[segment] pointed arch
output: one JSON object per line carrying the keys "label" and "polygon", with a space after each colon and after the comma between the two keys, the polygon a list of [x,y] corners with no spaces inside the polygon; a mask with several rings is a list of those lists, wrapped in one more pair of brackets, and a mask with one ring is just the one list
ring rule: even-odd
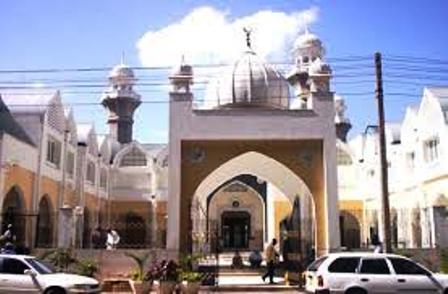
{"label": "pointed arch", "polygon": [[287,167],[278,161],[264,154],[254,151],[250,151],[233,158],[219,166],[202,181],[197,188],[194,197],[198,197],[201,203],[205,200],[208,195],[212,193],[215,188],[223,184],[228,180],[241,174],[251,174],[263,180],[270,182],[284,192],[284,193],[293,204],[296,195],[312,197],[310,190],[303,180]]}
{"label": "pointed arch", "polygon": [[[193,195],[190,215],[192,223],[192,230],[198,232],[206,232],[211,234],[206,227],[207,223],[207,218],[206,214],[197,212],[206,211],[207,197],[215,191],[217,187],[220,187],[230,180],[240,175],[249,174],[254,176],[261,180],[269,183],[276,187],[289,201],[292,207],[297,202],[296,200],[303,197],[309,200],[311,211],[308,213],[312,223],[310,223],[311,229],[306,231],[312,235],[307,254],[311,251],[311,247],[317,248],[317,234],[315,218],[316,212],[315,202],[312,194],[309,188],[303,180],[287,166],[269,156],[259,152],[253,151],[249,151],[234,157],[220,165],[205,177],[198,185]],[[297,228],[297,226],[292,229],[298,229],[303,235],[303,227]],[[198,247],[193,243],[193,251]]]}
{"label": "pointed arch", "polygon": [[17,243],[21,243],[25,241],[25,237],[26,223],[25,214],[26,210],[23,192],[19,186],[13,186],[6,194],[3,200],[1,214],[2,212],[2,232],[5,231],[8,225],[11,224],[13,228],[13,233],[15,236]]}
{"label": "pointed arch", "polygon": [[53,220],[54,216],[53,211],[54,211],[52,206],[51,201],[48,195],[44,195],[41,199],[39,203],[38,213],[36,227],[36,247],[43,248],[47,248],[52,247],[53,243],[53,232],[54,224]]}

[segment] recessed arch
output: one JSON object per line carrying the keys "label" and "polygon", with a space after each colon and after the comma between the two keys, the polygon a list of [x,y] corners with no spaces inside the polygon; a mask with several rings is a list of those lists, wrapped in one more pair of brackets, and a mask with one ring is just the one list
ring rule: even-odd
{"label": "recessed arch", "polygon": [[346,249],[361,248],[361,226],[359,221],[357,217],[351,212],[343,209],[340,213],[341,246],[348,248]]}
{"label": "recessed arch", "polygon": [[53,232],[54,224],[53,219],[54,215],[53,212],[53,208],[49,196],[45,194],[40,200],[39,204],[37,220],[36,227],[36,247],[45,248],[52,247],[53,243]]}
{"label": "recessed arch", "polygon": [[21,243],[25,241],[26,220],[25,217],[26,210],[23,192],[22,191],[19,186],[13,186],[6,194],[3,200],[2,207],[2,232],[6,230],[7,227],[10,223],[13,227],[13,233],[15,236],[17,243]]}
{"label": "recessed arch", "polygon": [[204,179],[197,188],[194,196],[202,203],[213,191],[217,187],[221,185],[230,179],[242,174],[251,174],[260,179],[269,181],[277,187],[290,199],[293,204],[296,195],[313,197],[310,190],[303,180],[287,167],[273,158],[258,152],[250,151],[235,157],[224,163],[217,168]]}
{"label": "recessed arch", "polygon": [[[267,182],[276,187],[288,200],[292,207],[301,198],[303,197],[309,200],[310,205],[311,211],[309,213],[313,228],[311,231],[314,232],[311,246],[316,248],[317,236],[317,232],[315,220],[315,204],[313,196],[309,188],[303,180],[295,173],[285,165],[271,157],[259,152],[253,151],[248,151],[229,160],[219,166],[205,177],[200,183],[194,193],[192,200],[191,212],[192,230],[199,232],[206,232],[211,235],[205,225],[207,222],[207,214],[202,212],[207,211],[207,197],[215,191],[217,187],[221,187],[230,180],[244,174],[252,175],[263,181]],[[299,229],[296,225],[293,229]],[[193,246],[193,251],[195,250],[195,246]]]}

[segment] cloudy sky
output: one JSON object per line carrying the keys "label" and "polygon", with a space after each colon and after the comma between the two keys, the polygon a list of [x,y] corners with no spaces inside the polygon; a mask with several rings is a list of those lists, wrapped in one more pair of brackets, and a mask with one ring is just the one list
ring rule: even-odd
{"label": "cloudy sky", "polygon": [[[203,1],[95,0],[62,1],[54,0],[5,0],[0,2],[0,35],[2,47],[0,57],[0,70],[19,69],[104,68],[119,63],[123,51],[126,63],[132,66],[162,67],[154,70],[140,70],[136,72],[141,81],[151,85],[138,87],[143,100],[167,101],[166,85],[170,67],[179,62],[183,55],[188,62],[196,65],[232,63],[240,55],[245,43],[242,27],[252,28],[253,49],[264,59],[275,64],[292,62],[290,52],[293,41],[306,28],[320,36],[325,44],[328,58],[335,71],[333,88],[346,99],[355,133],[363,130],[365,125],[375,123],[373,92],[373,72],[371,62],[357,64],[345,63],[339,59],[372,56],[375,51],[380,51],[386,56],[394,56],[419,57],[443,60],[437,65],[433,59],[426,64],[419,59],[420,66],[409,69],[393,72],[395,64],[389,65],[385,60],[387,118],[391,121],[400,121],[407,105],[418,103],[423,86],[433,84],[448,84],[448,70],[439,70],[448,65],[448,39],[446,35],[448,2],[441,0],[426,1],[386,0],[359,1],[355,0],[231,1]],[[20,83],[45,84],[62,90],[63,100],[68,103],[81,102],[98,102],[106,85],[107,70],[90,72],[63,72],[47,74],[27,73],[12,74],[0,73],[0,88]],[[168,120],[166,103],[152,104],[141,105],[136,115],[136,137],[143,142],[165,142],[167,135]],[[78,121],[95,123],[98,134],[106,132],[105,111],[98,105],[78,105],[73,107]],[[213,68],[204,69],[194,68],[199,82],[195,89],[198,97],[202,94],[207,80],[217,73]],[[436,74],[418,71],[426,66],[437,66]],[[407,80],[399,84],[396,78],[401,76]]]}

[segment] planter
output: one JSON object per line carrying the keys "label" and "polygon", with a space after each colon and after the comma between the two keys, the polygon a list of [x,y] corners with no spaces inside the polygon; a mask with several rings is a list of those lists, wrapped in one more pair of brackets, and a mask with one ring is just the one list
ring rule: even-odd
{"label": "planter", "polygon": [[201,282],[197,281],[198,282],[189,282],[183,281],[185,282],[181,283],[181,287],[182,293],[187,294],[195,294],[199,293]]}
{"label": "planter", "polygon": [[151,283],[147,281],[132,281],[132,290],[134,294],[148,294],[151,292],[152,288],[152,283]]}
{"label": "planter", "polygon": [[162,294],[172,294],[175,289],[175,288],[177,284],[175,281],[160,281],[159,288],[159,293]]}

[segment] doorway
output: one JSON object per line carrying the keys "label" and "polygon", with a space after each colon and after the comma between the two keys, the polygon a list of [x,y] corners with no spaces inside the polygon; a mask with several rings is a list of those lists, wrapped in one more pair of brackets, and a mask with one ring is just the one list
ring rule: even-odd
{"label": "doorway", "polygon": [[248,212],[240,211],[227,211],[222,213],[221,219],[222,229],[223,247],[228,250],[247,249],[249,245],[250,227],[250,215]]}

